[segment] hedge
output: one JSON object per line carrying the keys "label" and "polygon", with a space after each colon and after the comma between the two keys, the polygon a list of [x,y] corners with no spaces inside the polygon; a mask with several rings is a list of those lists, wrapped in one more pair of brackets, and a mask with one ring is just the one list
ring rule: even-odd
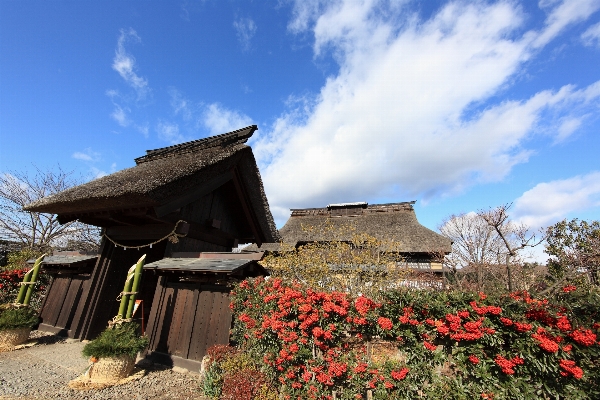
{"label": "hedge", "polygon": [[600,305],[600,295],[597,289],[586,289],[567,286],[554,299],[536,299],[526,292],[497,296],[465,292],[399,289],[382,293],[378,301],[362,296],[352,298],[347,293],[321,291],[276,279],[259,279],[242,281],[233,289],[231,307],[234,313],[233,341],[253,358],[261,373],[288,399],[361,399],[368,395],[374,399],[451,398],[459,399],[488,398],[502,399],[565,398],[573,399],[600,398],[600,346],[598,340]]}

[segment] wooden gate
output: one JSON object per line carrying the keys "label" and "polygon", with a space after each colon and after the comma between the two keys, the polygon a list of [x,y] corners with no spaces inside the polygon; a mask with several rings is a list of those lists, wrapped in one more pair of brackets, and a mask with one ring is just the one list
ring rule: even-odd
{"label": "wooden gate", "polygon": [[215,344],[229,344],[229,332],[232,322],[232,314],[229,307],[229,290],[226,286],[203,284],[195,282],[169,282],[167,277],[163,276],[159,280],[155,295],[146,333],[151,339],[148,350],[147,357],[162,364],[179,366],[193,370],[199,370],[202,359],[209,347]]}
{"label": "wooden gate", "polygon": [[66,336],[70,329],[77,305],[80,300],[83,286],[85,281],[89,279],[89,274],[75,274],[73,275],[55,275],[46,293],[47,293],[40,316],[42,320],[38,329]]}

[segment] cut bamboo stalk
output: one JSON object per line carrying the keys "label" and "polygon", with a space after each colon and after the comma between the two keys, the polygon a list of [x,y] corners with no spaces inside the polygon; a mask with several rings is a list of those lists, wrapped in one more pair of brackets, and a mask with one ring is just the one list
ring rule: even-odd
{"label": "cut bamboo stalk", "polygon": [[38,274],[41,267],[41,264],[46,254],[44,254],[35,261],[31,278],[29,282],[26,286],[27,286],[25,297],[22,304],[29,305],[30,299],[34,290],[34,286],[37,281]]}
{"label": "cut bamboo stalk", "polygon": [[120,301],[120,305],[119,309],[118,314],[121,318],[125,318],[125,316],[128,304],[129,296],[127,293],[131,291],[133,276],[135,271],[136,265],[134,264],[128,271],[126,279]]}
{"label": "cut bamboo stalk", "polygon": [[145,254],[137,261],[136,268],[134,274],[133,282],[131,290],[132,293],[129,298],[129,303],[126,315],[126,319],[132,318],[133,311],[138,290],[140,285],[143,268],[145,262],[146,254]]}
{"label": "cut bamboo stalk", "polygon": [[24,275],[23,279],[17,298],[16,303],[21,304],[22,304],[27,290],[28,284],[31,278],[31,276],[33,272],[33,268],[32,268]]}

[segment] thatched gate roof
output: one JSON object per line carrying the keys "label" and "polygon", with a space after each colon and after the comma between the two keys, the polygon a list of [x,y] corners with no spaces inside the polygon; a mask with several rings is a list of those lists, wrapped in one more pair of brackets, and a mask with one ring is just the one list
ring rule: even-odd
{"label": "thatched gate roof", "polygon": [[111,213],[130,210],[130,216],[150,221],[157,218],[189,200],[215,188],[232,179],[236,179],[243,184],[249,205],[255,215],[265,241],[278,241],[279,236],[272,217],[256,162],[250,147],[244,144],[258,128],[255,124],[229,133],[158,149],[148,150],[146,155],[135,159],[137,165],[42,199],[26,206],[25,210],[58,214],[60,222],[78,219],[98,226],[110,226]]}

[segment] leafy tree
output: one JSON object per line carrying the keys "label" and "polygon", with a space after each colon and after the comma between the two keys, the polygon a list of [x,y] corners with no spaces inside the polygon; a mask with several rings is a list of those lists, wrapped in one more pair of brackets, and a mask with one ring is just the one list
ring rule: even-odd
{"label": "leafy tree", "polygon": [[396,250],[396,245],[392,242],[384,242],[367,234],[356,232],[352,225],[337,227],[326,223],[318,226],[306,226],[302,228],[306,231],[320,231],[317,237],[327,237],[332,240],[312,242],[301,245],[296,248],[288,244],[282,243],[278,251],[265,257],[261,262],[270,272],[273,276],[297,281],[309,286],[341,291],[356,294],[365,294],[376,293],[381,290],[398,284],[407,277],[409,270],[402,265],[403,259]]}
{"label": "leafy tree", "polygon": [[564,220],[555,224],[547,229],[547,243],[545,251],[550,257],[548,264],[549,271],[557,288],[564,281],[575,278],[583,274],[587,275],[590,282],[596,286],[600,284],[600,221],[594,221],[590,222],[574,219],[570,221]]}
{"label": "leafy tree", "polygon": [[33,175],[25,173],[13,172],[0,174],[0,240],[20,243],[22,247],[37,251],[47,252],[53,248],[67,248],[86,247],[90,250],[97,248],[99,240],[99,229],[74,221],[60,225],[56,215],[44,213],[24,211],[23,207],[37,200],[63,191],[80,183],[70,172],[64,172],[59,166],[57,170],[42,171],[38,168]]}

